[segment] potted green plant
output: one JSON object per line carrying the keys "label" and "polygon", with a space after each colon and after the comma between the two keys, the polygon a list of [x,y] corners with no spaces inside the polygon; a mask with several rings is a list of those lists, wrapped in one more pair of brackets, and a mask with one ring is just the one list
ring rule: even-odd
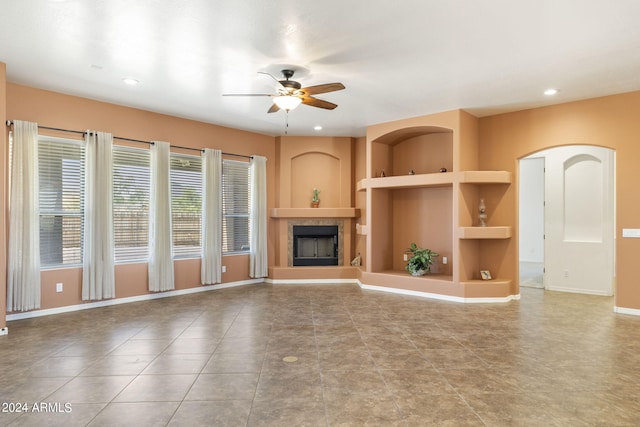
{"label": "potted green plant", "polygon": [[415,243],[411,243],[411,247],[406,250],[411,255],[405,268],[412,276],[421,276],[431,271],[431,266],[433,263],[433,258],[440,255],[429,249],[422,248],[418,247]]}
{"label": "potted green plant", "polygon": [[318,208],[320,201],[319,196],[320,190],[319,190],[316,188],[314,188],[313,191],[313,196],[311,200],[311,204],[313,208]]}

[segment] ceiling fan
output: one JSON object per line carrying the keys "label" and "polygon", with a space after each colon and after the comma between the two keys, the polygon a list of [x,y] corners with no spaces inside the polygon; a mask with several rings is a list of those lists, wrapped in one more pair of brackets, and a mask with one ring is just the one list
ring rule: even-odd
{"label": "ceiling fan", "polygon": [[272,97],[274,102],[267,112],[272,113],[276,112],[282,109],[289,111],[295,108],[302,103],[309,106],[331,110],[335,109],[338,105],[321,99],[313,97],[316,95],[345,89],[344,85],[338,82],[304,87],[298,82],[290,79],[294,76],[294,70],[288,69],[283,69],[282,73],[285,79],[281,80],[276,79],[273,75],[265,72],[259,72],[259,74],[264,74],[269,76],[278,83],[277,93],[273,94],[223,94],[223,96],[265,96]]}

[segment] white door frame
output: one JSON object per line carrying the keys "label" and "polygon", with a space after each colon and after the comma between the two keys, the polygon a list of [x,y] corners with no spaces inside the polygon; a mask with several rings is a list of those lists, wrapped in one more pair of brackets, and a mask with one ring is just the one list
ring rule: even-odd
{"label": "white door frame", "polygon": [[[521,159],[544,157],[547,170],[545,174],[545,221],[544,232],[545,236],[544,249],[544,289],[601,295],[614,295],[615,277],[615,151],[608,148],[582,145],[580,146],[561,146],[539,151]],[[564,176],[574,162],[584,161],[588,164],[590,159],[595,161],[590,164],[602,163],[598,167],[602,177],[602,197],[597,199],[602,201],[602,239],[590,237],[583,239],[571,234],[571,224],[566,216],[571,214],[571,198],[578,197],[581,190],[571,190],[571,175]],[[585,181],[600,183],[595,175],[587,175]],[[520,223],[519,237],[527,225]],[[591,207],[587,200],[585,211]],[[567,191],[572,191],[571,196],[564,193]],[[519,197],[526,196],[526,192],[522,192]],[[519,210],[522,204],[519,200],[518,205]],[[587,217],[589,212],[584,212]]]}

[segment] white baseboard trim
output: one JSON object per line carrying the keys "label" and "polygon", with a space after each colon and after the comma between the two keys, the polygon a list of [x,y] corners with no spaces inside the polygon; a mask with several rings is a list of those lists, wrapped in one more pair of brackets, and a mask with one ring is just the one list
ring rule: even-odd
{"label": "white baseboard trim", "polygon": [[265,283],[276,284],[356,284],[362,289],[420,297],[446,301],[462,303],[502,303],[520,299],[520,294],[497,298],[466,298],[437,294],[401,289],[370,285],[364,284],[357,279],[265,279]]}
{"label": "white baseboard trim", "polygon": [[426,298],[445,301],[461,303],[504,303],[513,300],[520,300],[520,294],[496,298],[468,298],[431,293],[416,291],[401,289],[370,285],[359,283],[359,285],[362,289],[385,292]]}
{"label": "white baseboard trim", "polygon": [[590,295],[600,296],[604,296],[608,297],[612,296],[611,294],[603,291],[592,290],[586,289],[580,289],[570,288],[551,286],[546,286],[546,290],[550,291],[563,292],[583,294]]}
{"label": "white baseboard trim", "polygon": [[359,283],[357,279],[270,279],[266,278],[264,282],[271,284],[334,284],[357,284]]}
{"label": "white baseboard trim", "polygon": [[124,298],[119,298],[74,305],[49,309],[38,310],[21,313],[7,314],[6,321],[20,320],[25,319],[77,311],[96,308],[157,299],[197,293],[248,285],[263,283],[265,279],[255,279],[212,285],[206,285],[195,288],[169,291]]}
{"label": "white baseboard trim", "polygon": [[640,311],[639,309],[635,309],[620,307],[614,306],[614,312],[620,314],[632,315],[636,316],[640,316]]}
{"label": "white baseboard trim", "polygon": [[8,327],[5,327],[0,329],[0,336],[7,335],[8,333]]}

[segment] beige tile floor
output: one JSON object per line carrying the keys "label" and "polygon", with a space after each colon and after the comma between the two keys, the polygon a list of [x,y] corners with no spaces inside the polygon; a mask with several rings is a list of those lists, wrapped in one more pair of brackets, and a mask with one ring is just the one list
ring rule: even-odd
{"label": "beige tile floor", "polygon": [[[270,285],[262,284],[19,321],[9,322],[9,336],[0,337],[0,401],[8,411],[8,404],[27,404],[27,413],[0,412],[0,425],[24,426],[156,426],[263,426],[399,425],[404,426],[640,426],[640,317],[613,314],[613,299],[522,288],[522,300],[503,304],[459,304],[362,290],[354,285]],[[47,411],[35,412],[32,405],[45,402]],[[296,362],[282,361],[287,356],[296,356]]]}

